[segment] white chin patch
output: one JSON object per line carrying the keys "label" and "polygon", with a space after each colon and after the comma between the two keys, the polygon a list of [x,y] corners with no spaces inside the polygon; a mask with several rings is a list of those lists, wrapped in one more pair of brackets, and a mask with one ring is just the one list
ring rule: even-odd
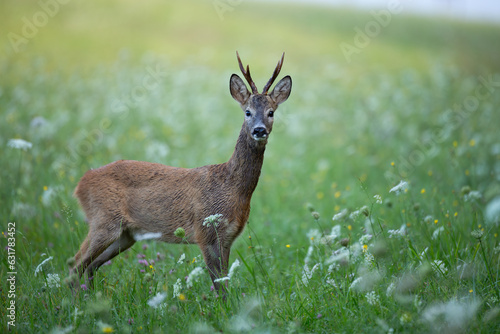
{"label": "white chin patch", "polygon": [[266,140],[268,136],[267,135],[261,136],[263,137],[259,137],[255,135],[253,135],[254,140],[257,141],[264,141]]}
{"label": "white chin patch", "polygon": [[151,240],[160,239],[162,236],[162,234],[160,233],[146,232],[148,233],[137,233],[133,235],[133,238],[136,240],[134,241]]}

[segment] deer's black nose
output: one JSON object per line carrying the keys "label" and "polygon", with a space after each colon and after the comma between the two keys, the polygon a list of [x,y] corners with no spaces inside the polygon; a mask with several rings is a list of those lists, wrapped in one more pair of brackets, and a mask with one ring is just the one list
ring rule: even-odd
{"label": "deer's black nose", "polygon": [[255,128],[254,129],[252,135],[256,137],[257,138],[265,138],[267,135],[267,130],[263,127],[257,127]]}

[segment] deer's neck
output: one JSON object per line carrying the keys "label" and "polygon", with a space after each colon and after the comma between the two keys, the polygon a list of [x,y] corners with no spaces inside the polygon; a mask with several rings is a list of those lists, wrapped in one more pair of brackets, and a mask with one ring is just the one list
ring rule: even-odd
{"label": "deer's neck", "polygon": [[234,182],[241,195],[250,198],[257,185],[264,159],[265,143],[259,143],[250,138],[245,132],[244,128],[242,126],[233,154],[227,163],[228,171],[232,182]]}

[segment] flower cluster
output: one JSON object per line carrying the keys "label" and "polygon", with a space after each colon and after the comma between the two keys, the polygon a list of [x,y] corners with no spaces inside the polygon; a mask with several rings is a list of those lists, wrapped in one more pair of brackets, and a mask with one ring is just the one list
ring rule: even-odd
{"label": "flower cluster", "polygon": [[213,227],[218,227],[219,223],[222,222],[223,215],[221,214],[215,214],[205,218],[202,224],[202,225],[206,227],[215,226]]}
{"label": "flower cluster", "polygon": [[221,282],[229,280],[232,278],[236,270],[240,265],[240,261],[237,259],[236,259],[231,266],[229,270],[229,272],[227,276],[214,280],[214,282]]}
{"label": "flower cluster", "polygon": [[400,181],[400,183],[392,188],[391,188],[389,192],[391,193],[393,192],[397,195],[399,195],[403,193],[407,192],[409,187],[407,182],[405,181]]}

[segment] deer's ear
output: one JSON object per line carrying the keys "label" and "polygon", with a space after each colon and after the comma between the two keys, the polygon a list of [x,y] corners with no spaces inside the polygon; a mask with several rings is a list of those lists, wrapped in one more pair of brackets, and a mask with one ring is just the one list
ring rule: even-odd
{"label": "deer's ear", "polygon": [[282,103],[287,100],[291,92],[292,85],[292,81],[290,76],[287,75],[277,83],[273,90],[269,95],[272,100],[278,105]]}
{"label": "deer's ear", "polygon": [[246,102],[250,96],[250,93],[242,79],[237,75],[233,74],[230,79],[230,92],[232,97],[242,105],[246,103]]}

